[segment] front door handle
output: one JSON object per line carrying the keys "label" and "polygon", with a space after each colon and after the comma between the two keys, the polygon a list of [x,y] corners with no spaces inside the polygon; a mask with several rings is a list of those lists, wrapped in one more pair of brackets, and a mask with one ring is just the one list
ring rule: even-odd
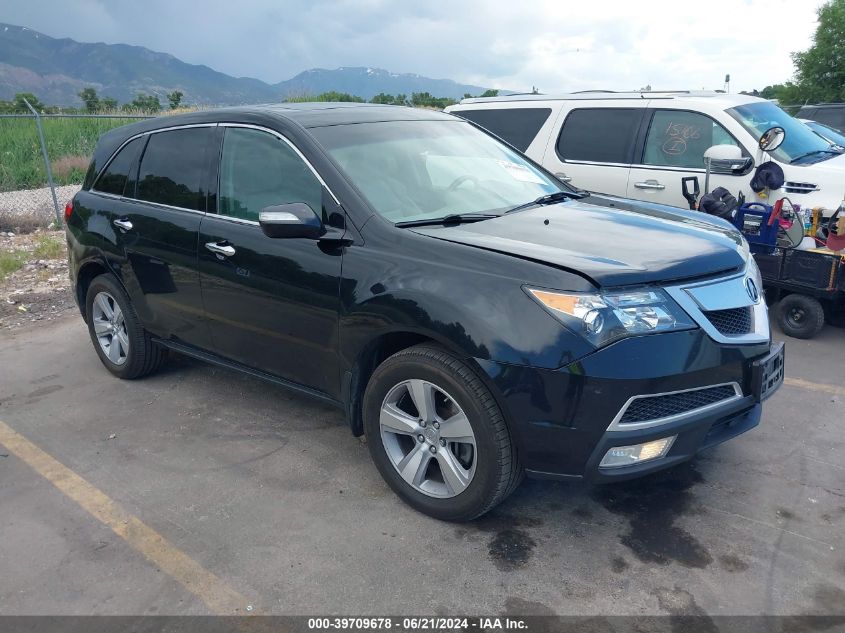
{"label": "front door handle", "polygon": [[649,179],[644,182],[637,182],[634,186],[639,189],[658,190],[665,190],[666,186],[653,179]]}
{"label": "front door handle", "polygon": [[205,244],[206,248],[217,255],[222,259],[222,257],[230,257],[236,254],[236,250],[232,246],[224,243],[218,242],[210,242]]}
{"label": "front door handle", "polygon": [[133,224],[127,219],[118,218],[120,219],[114,219],[113,223],[115,226],[124,231],[128,231],[133,228]]}

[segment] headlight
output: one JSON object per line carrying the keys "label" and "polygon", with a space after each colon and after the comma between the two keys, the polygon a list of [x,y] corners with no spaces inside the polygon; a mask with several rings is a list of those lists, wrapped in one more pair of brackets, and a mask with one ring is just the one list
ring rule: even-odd
{"label": "headlight", "polygon": [[660,289],[648,289],[595,293],[564,293],[530,288],[526,288],[529,294],[553,315],[573,331],[583,336],[597,348],[624,337],[687,329],[696,327],[691,318]]}

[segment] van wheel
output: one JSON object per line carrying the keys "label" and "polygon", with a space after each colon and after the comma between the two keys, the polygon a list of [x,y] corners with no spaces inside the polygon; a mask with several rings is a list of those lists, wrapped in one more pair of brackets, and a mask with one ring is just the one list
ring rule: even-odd
{"label": "van wheel", "polygon": [[141,325],[128,296],[114,277],[109,274],[103,274],[93,279],[86,293],[86,314],[89,333],[95,349],[103,365],[113,374],[123,379],[134,379],[150,374],[158,368],[166,357],[166,350],[153,343],[149,334]]}
{"label": "van wheel", "polygon": [[777,308],[777,321],[784,333],[794,338],[809,339],[813,337],[823,328],[825,321],[825,316],[822,304],[814,297],[798,294],[791,294],[781,299]]}
{"label": "van wheel", "polygon": [[372,458],[385,481],[409,505],[434,518],[450,521],[468,521],[486,513],[512,492],[521,480],[522,472],[502,413],[488,389],[470,367],[440,348],[430,345],[419,345],[396,353],[377,367],[366,388],[363,403],[364,428]]}

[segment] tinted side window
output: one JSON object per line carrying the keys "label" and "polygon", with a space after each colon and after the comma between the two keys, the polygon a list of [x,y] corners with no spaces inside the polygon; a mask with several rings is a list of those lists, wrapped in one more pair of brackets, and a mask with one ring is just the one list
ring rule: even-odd
{"label": "tinted side window", "polygon": [[566,118],[558,140],[557,149],[560,156],[565,160],[581,160],[608,163],[631,163],[637,133],[642,117],[642,109],[626,108],[602,108],[600,109],[583,109],[573,110]]}
{"label": "tinted side window", "polygon": [[811,118],[824,124],[835,128],[839,130],[845,129],[845,108],[819,107]]}
{"label": "tinted side window", "polygon": [[206,202],[206,152],[211,135],[211,128],[189,128],[151,134],[141,161],[137,187],[137,199],[159,203],[194,210],[204,211]]}
{"label": "tinted side window", "polygon": [[704,168],[704,152],[713,145],[738,145],[732,136],[718,123],[709,117],[700,113],[676,110],[659,110],[654,113],[646,140],[642,163],[647,165],[670,166],[690,168]]}
{"label": "tinted side window", "polygon": [[258,130],[246,128],[226,128],[220,166],[219,211],[221,215],[257,221],[260,210],[268,206],[297,202],[307,203],[317,214],[322,214],[322,185],[311,170],[288,144],[272,134]]}
{"label": "tinted side window", "polygon": [[509,108],[502,109],[463,110],[455,113],[459,116],[473,122],[486,129],[524,153],[552,112],[550,108]]}
{"label": "tinted side window", "polygon": [[127,187],[130,169],[137,164],[136,160],[146,138],[141,137],[131,141],[121,149],[108,165],[94,184],[93,189],[97,191],[121,196],[126,195],[130,196],[134,195],[134,191],[128,190],[135,187]]}

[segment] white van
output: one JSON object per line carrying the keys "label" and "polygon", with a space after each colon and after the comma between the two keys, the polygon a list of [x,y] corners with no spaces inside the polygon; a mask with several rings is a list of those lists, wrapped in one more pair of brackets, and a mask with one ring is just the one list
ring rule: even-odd
{"label": "white van", "polygon": [[[683,207],[688,205],[682,193],[682,177],[697,176],[704,191],[704,152],[713,145],[737,145],[744,159],[727,163],[715,160],[709,189],[722,186],[735,195],[743,191],[748,201],[773,201],[784,195],[803,207],[823,207],[833,212],[845,196],[845,154],[773,103],[756,97],[715,92],[648,92],[618,93],[599,91],[552,96],[528,95],[466,99],[445,110],[488,129],[572,185],[595,192]],[[753,192],[750,185],[754,167],[769,157],[783,167],[785,186],[764,198]],[[767,155],[757,145],[764,131],[777,125],[785,129],[785,139],[779,148]]]}

